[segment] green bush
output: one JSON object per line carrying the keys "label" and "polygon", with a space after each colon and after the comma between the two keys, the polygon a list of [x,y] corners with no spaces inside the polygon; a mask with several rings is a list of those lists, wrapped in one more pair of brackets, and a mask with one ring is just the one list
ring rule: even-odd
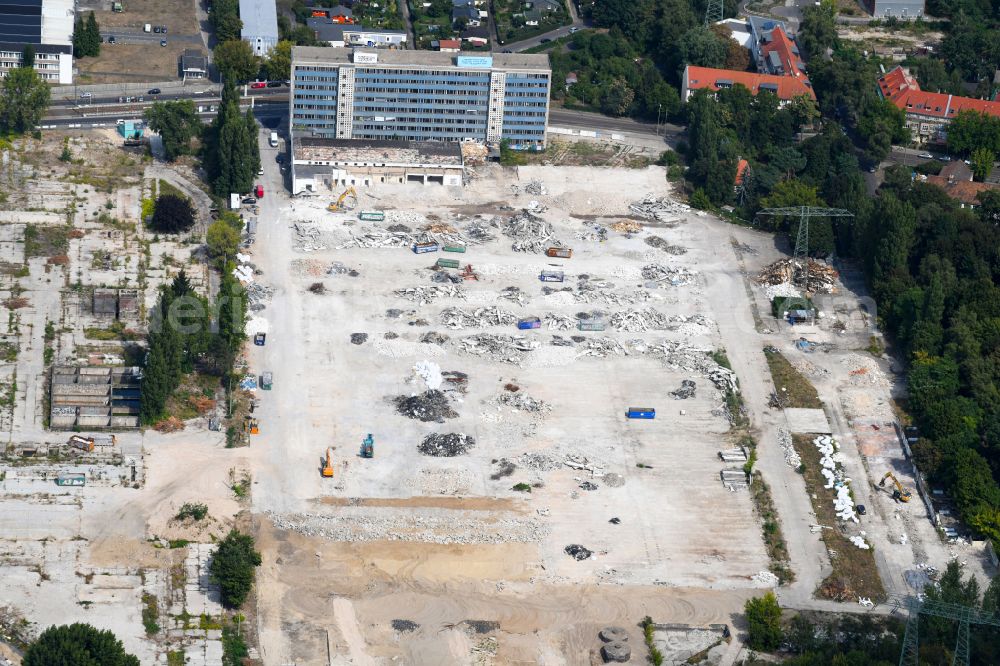
{"label": "green bush", "polygon": [[76,623],[71,625],[52,626],[45,630],[26,651],[22,662],[23,666],[141,666],[138,658],[125,652],[122,644],[111,631],[101,631],[87,624]]}
{"label": "green bush", "polygon": [[223,604],[229,608],[238,608],[243,604],[251,589],[254,581],[254,569],[262,563],[260,553],[254,549],[254,540],[251,535],[243,534],[233,528],[220,544],[210,563],[209,569],[212,580],[220,585]]}
{"label": "green bush", "polygon": [[178,520],[184,520],[188,518],[191,518],[197,521],[203,520],[208,515],[208,509],[206,505],[202,503],[184,503],[175,517]]}
{"label": "green bush", "polygon": [[748,625],[748,644],[753,650],[770,651],[775,650],[780,645],[783,635],[781,625],[781,609],[773,592],[767,592],[764,596],[747,600],[745,606],[745,612]]}

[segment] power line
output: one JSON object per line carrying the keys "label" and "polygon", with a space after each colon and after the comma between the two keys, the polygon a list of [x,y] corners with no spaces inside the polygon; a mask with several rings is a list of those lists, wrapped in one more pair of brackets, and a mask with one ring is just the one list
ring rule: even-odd
{"label": "power line", "polygon": [[809,246],[809,219],[816,217],[854,217],[853,213],[844,209],[806,206],[767,208],[757,212],[757,216],[764,215],[786,217],[798,217],[800,221],[792,260],[801,260],[805,262],[804,281],[805,285],[808,286],[809,270],[808,256]]}

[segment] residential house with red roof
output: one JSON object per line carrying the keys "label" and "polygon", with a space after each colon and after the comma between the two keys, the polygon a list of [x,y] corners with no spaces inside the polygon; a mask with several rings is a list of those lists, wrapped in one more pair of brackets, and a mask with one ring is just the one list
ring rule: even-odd
{"label": "residential house with red roof", "polygon": [[687,102],[695,90],[708,89],[714,92],[726,88],[731,88],[735,85],[743,85],[754,95],[763,90],[776,94],[782,105],[789,102],[796,97],[803,95],[815,100],[815,94],[808,79],[804,77],[782,76],[730,70],[700,67],[689,65],[684,70],[681,93],[681,102]]}
{"label": "residential house with red roof", "polygon": [[906,113],[906,123],[917,142],[944,142],[947,137],[946,129],[949,122],[961,111],[967,110],[978,112],[1000,118],[1000,102],[964,97],[949,94],[923,91],[916,80],[902,66],[898,66],[878,79],[879,93]]}

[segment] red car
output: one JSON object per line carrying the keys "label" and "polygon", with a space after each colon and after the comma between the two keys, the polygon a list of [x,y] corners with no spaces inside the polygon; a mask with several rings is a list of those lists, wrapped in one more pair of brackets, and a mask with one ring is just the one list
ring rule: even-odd
{"label": "red car", "polygon": [[264,190],[262,186],[263,185],[257,184],[254,191],[255,194],[258,199],[262,198],[264,195]]}
{"label": "red car", "polygon": [[266,82],[256,81],[258,82],[251,83],[250,88],[254,89],[258,89],[265,88],[267,84]]}

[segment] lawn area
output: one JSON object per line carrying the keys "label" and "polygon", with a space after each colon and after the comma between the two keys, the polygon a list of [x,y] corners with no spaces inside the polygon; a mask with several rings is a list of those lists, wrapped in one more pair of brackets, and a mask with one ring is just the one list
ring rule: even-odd
{"label": "lawn area", "polygon": [[787,408],[822,408],[822,404],[815,389],[809,381],[797,371],[787,359],[779,351],[765,349],[764,351],[778,397],[782,407]]}
{"label": "lawn area", "polygon": [[859,596],[866,597],[877,603],[885,599],[885,590],[877,570],[873,549],[865,550],[857,547],[849,540],[844,528],[845,523],[837,518],[834,506],[834,490],[825,488],[826,480],[821,473],[820,454],[809,435],[793,435],[793,444],[802,461],[802,468],[808,494],[814,510],[818,524],[830,528],[821,530],[821,536],[830,555],[833,572],[820,584],[815,593],[816,597],[838,601],[856,601]]}

